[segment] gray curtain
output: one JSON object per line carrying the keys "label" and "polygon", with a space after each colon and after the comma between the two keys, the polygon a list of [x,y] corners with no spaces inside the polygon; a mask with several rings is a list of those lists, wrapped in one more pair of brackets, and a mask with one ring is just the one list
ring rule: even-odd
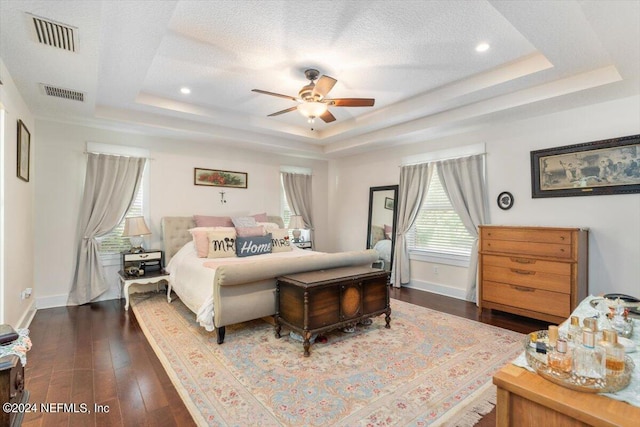
{"label": "gray curtain", "polygon": [[95,239],[112,231],[122,220],[135,198],[147,159],[89,153],[86,172],[83,198],[79,216],[78,231],[78,249],[74,277],[68,299],[68,305],[85,304],[98,297],[108,289],[108,285],[105,280],[99,253],[99,242]]}
{"label": "gray curtain", "polygon": [[489,219],[486,185],[484,179],[484,155],[475,155],[467,157],[445,160],[437,163],[438,174],[443,187],[453,206],[470,235],[474,237],[470,258],[466,291],[466,300],[477,302],[478,229],[478,225],[487,223]]}
{"label": "gray curtain", "polygon": [[394,287],[399,287],[404,284],[408,284],[410,280],[410,271],[409,254],[406,242],[406,234],[413,224],[421,208],[427,193],[432,174],[433,168],[430,164],[423,164],[411,165],[401,167],[400,174],[398,199],[399,199],[395,246],[393,261],[391,282]]}
{"label": "gray curtain", "polygon": [[306,229],[310,230],[312,248],[314,244],[314,226],[312,216],[312,175],[282,172],[281,174],[287,201],[294,214],[302,216]]}

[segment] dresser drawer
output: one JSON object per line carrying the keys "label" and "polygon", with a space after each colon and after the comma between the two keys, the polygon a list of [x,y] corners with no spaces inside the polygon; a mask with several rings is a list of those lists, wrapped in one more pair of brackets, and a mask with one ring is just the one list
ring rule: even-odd
{"label": "dresser drawer", "polygon": [[521,268],[512,268],[498,267],[490,265],[485,265],[483,272],[483,280],[533,288],[569,294],[571,290],[571,276],[561,275],[540,271],[529,270]]}
{"label": "dresser drawer", "polygon": [[558,244],[516,241],[502,240],[496,240],[490,239],[482,241],[482,252],[506,253],[522,255],[539,256],[558,258],[570,260],[575,259],[570,244]]}
{"label": "dresser drawer", "polygon": [[508,256],[490,255],[486,254],[482,256],[482,261],[483,265],[488,265],[513,269],[550,273],[567,276],[571,276],[572,263],[568,262],[561,262],[532,258],[513,256]]}
{"label": "dresser drawer", "polygon": [[520,228],[498,227],[482,227],[482,238],[484,239],[539,243],[571,244],[572,240],[572,230],[536,228]]}
{"label": "dresser drawer", "polygon": [[124,262],[135,262],[155,260],[162,260],[162,251],[151,251],[153,252],[133,253],[127,253],[123,254],[123,258]]}
{"label": "dresser drawer", "polygon": [[562,293],[552,292],[544,290],[487,281],[483,281],[482,296],[483,300],[499,304],[518,308],[533,312],[538,312],[560,317],[567,318],[571,315],[570,299],[570,295]]}

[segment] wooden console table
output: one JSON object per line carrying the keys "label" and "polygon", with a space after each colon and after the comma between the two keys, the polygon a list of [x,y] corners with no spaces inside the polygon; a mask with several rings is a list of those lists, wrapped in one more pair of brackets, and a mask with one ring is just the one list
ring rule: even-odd
{"label": "wooden console table", "polygon": [[275,319],[276,337],[280,338],[281,325],[285,325],[303,336],[304,357],[309,357],[310,339],[312,334],[352,325],[374,316],[385,314],[386,328],[390,328],[390,300],[387,282],[388,271],[367,267],[346,267],[302,273],[284,276],[277,279],[276,296],[276,310]]}
{"label": "wooden console table", "polygon": [[626,403],[593,393],[578,392],[552,383],[539,376],[525,369],[509,364],[502,368],[493,378],[493,382],[497,387],[496,423],[497,427],[513,426],[522,427],[533,426],[558,427],[591,426],[638,426],[640,421],[640,408],[631,405]]}

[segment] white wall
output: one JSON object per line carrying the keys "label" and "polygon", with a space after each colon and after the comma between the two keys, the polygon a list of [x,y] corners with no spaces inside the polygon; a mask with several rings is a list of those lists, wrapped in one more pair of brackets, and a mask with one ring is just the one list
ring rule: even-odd
{"label": "white wall", "polygon": [[[215,215],[235,215],[265,212],[278,215],[280,211],[280,166],[285,165],[302,166],[312,169],[314,218],[316,223],[316,247],[323,251],[330,245],[327,233],[327,162],[243,150],[216,145],[166,139],[53,122],[45,120],[37,120],[36,125],[43,140],[35,163],[39,178],[36,194],[35,232],[38,237],[35,248],[38,264],[35,268],[35,279],[38,289],[38,308],[65,305],[73,276],[75,257],[76,226],[84,181],[86,158],[84,153],[87,141],[147,148],[152,159],[149,163],[149,226],[153,234],[145,243],[148,248],[161,248],[160,222],[163,216],[190,216],[194,214]],[[220,204],[220,188],[197,186],[193,183],[194,167],[248,172],[248,189],[225,188],[227,204]],[[112,298],[119,295],[114,266],[105,272],[113,288],[102,298]]]}
{"label": "white wall", "polygon": [[[0,281],[2,289],[0,291],[0,323],[6,323],[16,327],[25,327],[35,312],[34,295],[29,299],[21,299],[21,293],[25,288],[34,288],[34,276],[33,272],[34,262],[34,237],[33,220],[34,192],[37,174],[33,167],[37,144],[37,135],[34,118],[19,93],[4,63],[0,59],[0,72],[3,84],[0,88],[0,104],[4,110],[3,134],[0,138],[2,142],[2,148],[0,153],[2,173],[0,193],[1,197],[0,256],[2,258],[0,272]],[[17,122],[20,118],[31,133],[31,159],[30,182],[25,182],[17,177]]]}
{"label": "white wall", "polygon": [[[334,232],[335,250],[349,250],[361,248],[366,238],[366,230],[369,187],[374,186],[398,184],[401,158],[410,155],[486,142],[489,197],[491,222],[495,224],[583,227],[590,228],[589,246],[590,293],[621,292],[640,296],[640,214],[640,194],[531,199],[530,151],[630,135],[640,134],[640,96],[624,99],[509,123],[476,131],[416,144],[402,146],[331,161],[329,168],[331,174],[330,195],[330,221],[341,226]],[[419,261],[412,261],[412,285],[459,297],[462,295],[467,270],[452,266],[439,266],[437,275],[432,267]],[[511,191],[516,202],[511,210],[503,211],[496,206],[497,195],[503,191]]]}

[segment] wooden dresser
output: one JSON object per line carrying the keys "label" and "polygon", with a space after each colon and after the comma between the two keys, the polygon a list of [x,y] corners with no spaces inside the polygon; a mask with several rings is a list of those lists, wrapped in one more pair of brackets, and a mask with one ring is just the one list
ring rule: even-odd
{"label": "wooden dresser", "polygon": [[481,309],[495,309],[541,320],[553,323],[560,323],[567,319],[573,310],[588,294],[588,231],[584,229],[567,228],[498,226],[480,226],[479,261],[479,305]]}

